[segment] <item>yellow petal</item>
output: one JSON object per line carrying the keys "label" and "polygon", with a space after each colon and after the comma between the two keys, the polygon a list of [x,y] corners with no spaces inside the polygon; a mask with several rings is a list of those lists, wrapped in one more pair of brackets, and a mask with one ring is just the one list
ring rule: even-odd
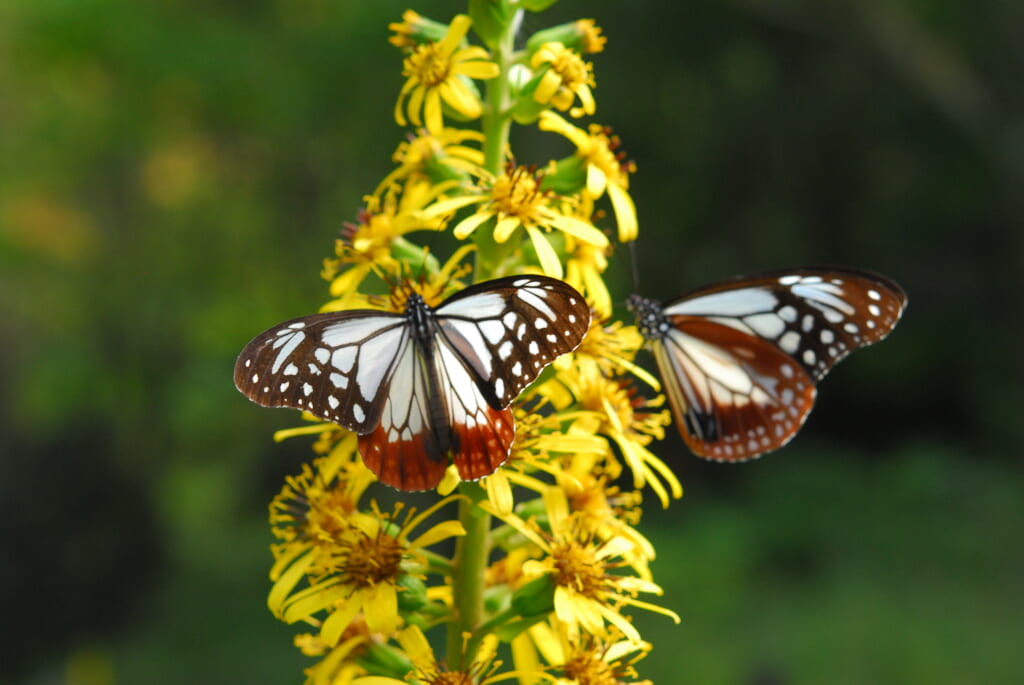
{"label": "yellow petal", "polygon": [[289,624],[305,619],[320,611],[328,608],[337,602],[345,601],[351,591],[351,587],[341,584],[336,577],[307,588],[290,596],[287,604],[282,612],[281,619]]}
{"label": "yellow petal", "polygon": [[545,214],[549,214],[548,219],[554,227],[592,245],[603,248],[609,244],[607,237],[599,230],[588,222],[572,217],[556,213],[552,210],[546,210]]}
{"label": "yellow petal", "polygon": [[489,501],[493,503],[495,510],[501,514],[506,515],[511,513],[513,509],[514,503],[511,486],[508,478],[504,469],[499,469],[483,480],[488,494]]}
{"label": "yellow petal", "polygon": [[518,672],[520,685],[534,685],[539,682],[539,677],[535,674],[540,668],[540,663],[534,641],[528,633],[522,633],[513,638],[510,645],[513,661]]}
{"label": "yellow petal", "polygon": [[425,86],[420,85],[411,92],[406,109],[409,119],[414,126],[422,126],[421,112],[423,104],[423,100],[427,90]]}
{"label": "yellow petal", "polygon": [[641,637],[639,632],[632,623],[616,611],[604,605],[595,602],[597,609],[603,617],[618,628],[626,638],[634,642],[641,642]]}
{"label": "yellow petal", "polygon": [[441,98],[450,106],[465,116],[472,119],[480,116],[482,112],[482,107],[475,95],[458,77],[448,79],[440,84],[438,90]]}
{"label": "yellow petal", "polygon": [[534,94],[535,101],[542,104],[549,102],[557,92],[562,82],[560,77],[554,70],[549,68],[545,73],[538,84]]}
{"label": "yellow petal", "polygon": [[454,52],[468,31],[472,23],[471,19],[467,15],[459,14],[454,17],[444,38],[436,44],[436,50],[441,53],[450,55]]}
{"label": "yellow petal", "polygon": [[542,269],[547,276],[558,279],[562,279],[563,275],[562,265],[557,254],[541,231],[536,228],[531,226],[527,226],[526,230],[530,238]]}
{"label": "yellow petal", "polygon": [[618,226],[619,241],[624,243],[635,240],[638,234],[638,225],[635,206],[629,193],[619,185],[612,183],[607,188]]}
{"label": "yellow petal", "polygon": [[426,548],[442,540],[452,537],[465,535],[466,532],[462,524],[458,521],[451,520],[439,523],[420,536],[410,543],[410,546],[416,548]]}
{"label": "yellow petal", "polygon": [[511,235],[513,231],[521,225],[520,219],[516,216],[508,216],[499,219],[495,227],[494,234],[495,241],[499,243],[504,243]]}
{"label": "yellow petal", "polygon": [[[453,72],[459,74],[478,80],[485,80],[497,77],[500,73],[500,69],[498,65],[490,61],[486,61],[490,54],[480,48],[480,53],[466,54],[472,52],[472,49],[459,52],[460,62],[453,68]],[[482,57],[485,59],[477,59],[477,57]]]}
{"label": "yellow petal", "polygon": [[[325,620],[321,628],[320,636],[322,641],[330,646],[337,643],[345,629],[349,626],[356,615],[363,606],[361,591],[356,591],[349,599],[334,610]],[[369,624],[369,615],[366,620]]]}
{"label": "yellow petal", "polygon": [[[268,595],[267,601],[268,607],[274,615],[280,617],[283,606],[288,596],[303,577],[313,561],[314,553],[311,551],[294,563],[277,579]],[[274,565],[274,570],[280,573],[278,566],[279,562]]]}
{"label": "yellow petal", "polygon": [[477,195],[468,195],[447,199],[439,200],[423,210],[424,217],[431,218],[448,214],[471,204],[483,202],[486,199]]}
{"label": "yellow petal", "polygon": [[607,177],[603,171],[596,164],[588,164],[587,169],[587,173],[586,186],[587,190],[593,198],[598,198],[604,193],[607,182]]}
{"label": "yellow petal", "polygon": [[493,217],[493,213],[486,211],[480,211],[469,216],[458,223],[453,230],[453,234],[455,238],[460,240],[464,239],[474,232],[478,227],[489,219]]}
{"label": "yellow petal", "polygon": [[398,634],[398,642],[415,665],[420,666],[430,666],[434,661],[433,652],[428,641],[420,628],[415,625],[411,625]]}
{"label": "yellow petal", "polygon": [[440,134],[443,129],[443,124],[441,100],[441,96],[439,90],[435,88],[427,90],[425,98],[425,111],[426,127],[429,132],[435,135]]}
{"label": "yellow petal", "polygon": [[371,631],[383,633],[387,635],[397,630],[399,623],[397,593],[395,585],[388,582],[380,582],[365,591],[366,595],[363,608],[367,626]]}
{"label": "yellow petal", "polygon": [[528,630],[529,634],[533,639],[534,643],[541,654],[549,664],[564,664],[566,657],[562,641],[559,637],[547,622],[541,622],[531,626]]}

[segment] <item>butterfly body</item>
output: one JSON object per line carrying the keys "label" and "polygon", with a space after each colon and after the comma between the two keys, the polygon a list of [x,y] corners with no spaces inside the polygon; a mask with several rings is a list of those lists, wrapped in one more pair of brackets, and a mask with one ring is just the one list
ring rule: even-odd
{"label": "butterfly body", "polygon": [[814,405],[817,383],[835,364],[854,350],[881,340],[892,330],[901,315],[907,299],[900,286],[878,275],[850,269],[794,269],[734,280],[698,289],[664,304],[635,295],[627,302],[656,361],[680,433],[695,455],[721,461],[743,461],[784,446],[799,430]]}
{"label": "butterfly body", "polygon": [[244,348],[235,366],[235,382],[238,389],[260,405],[298,408],[357,432],[362,459],[382,482],[402,490],[431,490],[441,479],[451,459],[465,481],[489,475],[506,460],[516,434],[510,404],[550,361],[578,346],[589,326],[590,312],[581,295],[565,283],[542,276],[515,276],[472,285],[432,309],[419,294],[409,295],[403,312],[356,310],[316,314],[285,322],[257,336]]}

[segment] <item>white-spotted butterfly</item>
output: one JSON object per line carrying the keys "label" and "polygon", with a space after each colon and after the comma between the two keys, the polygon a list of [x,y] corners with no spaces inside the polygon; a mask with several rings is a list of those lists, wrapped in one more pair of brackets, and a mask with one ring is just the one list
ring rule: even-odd
{"label": "white-spotted butterfly", "polygon": [[505,277],[472,285],[432,308],[417,294],[409,295],[403,313],[372,310],[354,310],[315,314],[284,322],[258,335],[243,349],[235,365],[234,382],[240,391],[261,406],[297,408],[331,421],[359,434],[359,449],[365,463],[383,483],[401,490],[427,490],[438,486],[451,459],[463,480],[475,480],[493,473],[508,457],[516,431],[510,404],[555,358],[576,348],[588,331],[591,314],[583,297],[565,282],[538,275]]}
{"label": "white-spotted butterfly", "polygon": [[627,302],[655,358],[679,432],[691,450],[699,456],[720,461],[743,461],[782,447],[797,433],[815,403],[816,384],[836,363],[853,351],[884,339],[900,319],[908,298],[900,286],[885,277],[857,270],[798,268],[724,282],[700,288],[664,304],[634,295]]}

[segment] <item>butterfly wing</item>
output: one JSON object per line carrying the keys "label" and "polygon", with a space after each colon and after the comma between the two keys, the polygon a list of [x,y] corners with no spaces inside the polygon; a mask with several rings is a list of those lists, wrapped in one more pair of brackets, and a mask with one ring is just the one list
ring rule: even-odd
{"label": "butterfly wing", "polygon": [[269,407],[289,407],[306,411],[361,434],[371,431],[378,423],[388,395],[388,389],[400,352],[409,348],[410,338],[404,317],[399,314],[369,310],[352,310],[311,315],[285,322],[258,335],[243,349],[235,365],[234,378],[236,387],[254,402]]}
{"label": "butterfly wing", "polygon": [[451,297],[437,309],[437,321],[441,334],[450,350],[462,361],[476,382],[483,397],[492,408],[504,409],[555,359],[575,349],[586,335],[591,317],[589,308],[584,299],[574,288],[559,280],[539,275],[527,275],[497,279],[472,286]]}
{"label": "butterfly wing", "polygon": [[[439,432],[434,426],[432,403],[438,402],[431,398],[427,362],[410,335],[402,343],[397,355],[392,379],[377,426],[359,438],[359,449],[366,466],[375,473],[380,481],[392,487],[407,491],[432,489],[441,481],[448,463],[447,453],[451,448],[450,434]],[[440,424],[442,432],[448,424],[443,420]]]}
{"label": "butterfly wing", "polygon": [[732,281],[694,291],[665,305],[661,311],[665,325],[652,336],[652,346],[681,435],[695,454],[716,460],[737,461],[752,458],[783,446],[796,434],[814,405],[816,383],[848,353],[883,339],[899,320],[907,299],[901,288],[887,279],[861,271],[834,269],[799,269]]}

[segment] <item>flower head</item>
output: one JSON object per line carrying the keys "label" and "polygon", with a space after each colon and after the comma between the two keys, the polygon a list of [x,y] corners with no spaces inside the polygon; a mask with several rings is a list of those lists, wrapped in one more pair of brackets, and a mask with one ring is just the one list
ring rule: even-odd
{"label": "flower head", "polygon": [[544,494],[547,518],[547,530],[542,529],[535,521],[525,521],[514,514],[498,515],[503,520],[536,545],[544,554],[544,559],[526,562],[522,567],[525,578],[547,577],[554,586],[554,610],[559,620],[593,635],[605,635],[605,622],[615,626],[634,642],[641,641],[638,631],[621,613],[622,607],[631,606],[648,609],[678,619],[674,612],[636,599],[639,592],[662,594],[660,587],[642,578],[623,574],[629,564],[622,556],[634,543],[618,535],[600,541],[585,524],[579,513],[570,512],[564,493],[559,488],[549,488]]}
{"label": "flower head", "polygon": [[491,79],[499,74],[499,67],[490,60],[486,50],[477,46],[459,48],[472,22],[466,15],[457,15],[450,25],[447,33],[441,41],[418,44],[404,61],[403,74],[407,79],[399,95],[394,112],[397,123],[404,127],[409,120],[416,127],[425,124],[428,131],[437,134],[443,130],[442,102],[467,119],[475,119],[483,112],[479,97],[468,79]]}
{"label": "flower head", "polygon": [[496,242],[505,243],[518,228],[523,228],[529,237],[541,267],[547,275],[559,278],[563,275],[561,262],[546,233],[556,229],[592,245],[603,246],[608,244],[607,237],[591,224],[572,215],[569,199],[541,189],[537,171],[530,167],[519,167],[509,164],[504,173],[496,177],[484,177],[482,183],[461,195],[434,203],[427,211],[428,216],[443,215],[471,205],[477,205],[477,211],[461,221],[452,229],[456,238],[465,239],[489,220],[494,222],[493,237]]}
{"label": "flower head", "polygon": [[[560,111],[568,111],[572,117],[594,114],[595,104],[591,89],[595,84],[591,65],[583,60],[579,55],[559,42],[549,42],[544,44],[532,55],[531,66],[537,70],[543,69],[534,94],[535,101],[542,104],[549,103]],[[580,106],[572,107],[577,97],[580,101]]]}
{"label": "flower head", "polygon": [[608,128],[593,124],[585,131],[571,124],[552,111],[540,113],[539,128],[561,134],[570,140],[577,148],[576,155],[585,163],[587,192],[596,199],[607,192],[618,224],[620,242],[629,242],[637,237],[638,227],[635,206],[628,192],[629,174],[635,172],[635,163],[625,160],[619,150],[621,143],[619,139],[611,134]]}
{"label": "flower head", "polygon": [[405,582],[426,564],[423,549],[441,540],[465,532],[458,521],[441,522],[412,540],[412,533],[429,515],[452,499],[446,499],[420,514],[399,504],[390,513],[382,513],[374,504],[369,512],[358,510],[352,494],[361,492],[367,482],[362,472],[354,468],[355,440],[343,441],[336,450],[350,455],[341,469],[331,475],[328,462],[320,462],[320,474],[305,472],[301,477],[291,480],[271,506],[275,532],[285,541],[274,549],[276,560],[271,576],[275,582],[268,598],[270,609],[287,623],[304,620],[320,627],[320,638],[325,645],[335,645],[345,629],[361,613],[370,631],[389,634],[399,626],[399,595],[417,584]]}

